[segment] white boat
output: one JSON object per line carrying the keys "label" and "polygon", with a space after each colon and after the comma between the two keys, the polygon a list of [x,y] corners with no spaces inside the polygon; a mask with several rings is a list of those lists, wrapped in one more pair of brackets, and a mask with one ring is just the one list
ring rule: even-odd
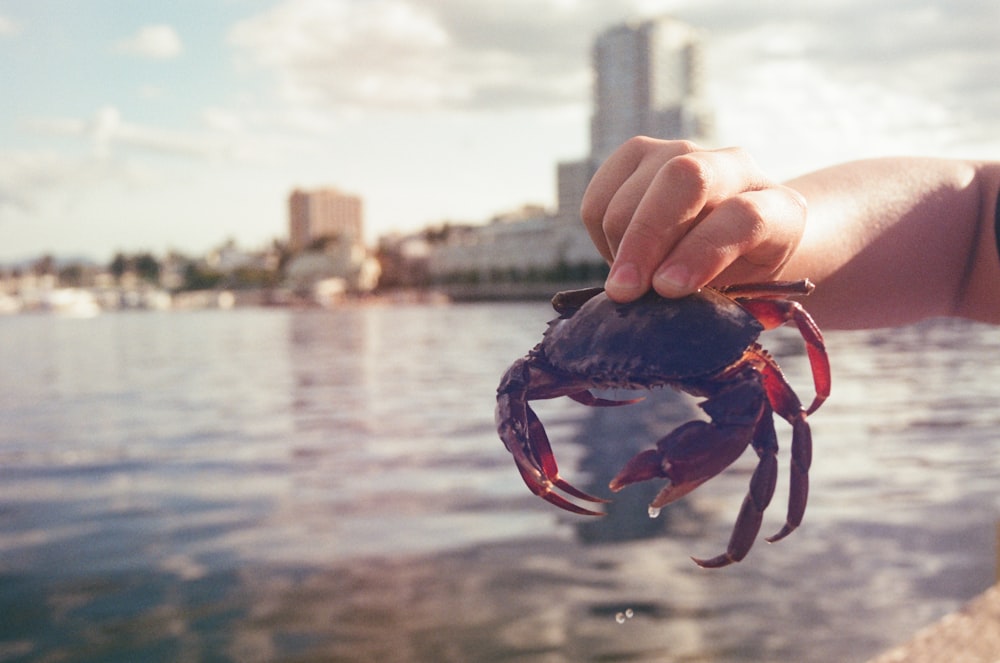
{"label": "white boat", "polygon": [[23,303],[20,298],[10,295],[6,293],[0,292],[0,315],[7,314],[13,314],[21,312],[23,308]]}
{"label": "white boat", "polygon": [[46,293],[42,302],[42,309],[61,316],[77,318],[87,318],[96,316],[101,310],[96,298],[90,291],[77,288],[63,288],[52,290]]}

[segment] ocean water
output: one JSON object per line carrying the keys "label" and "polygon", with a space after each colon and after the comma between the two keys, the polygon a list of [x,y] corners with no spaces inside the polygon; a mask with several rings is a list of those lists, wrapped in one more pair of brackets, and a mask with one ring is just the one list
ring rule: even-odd
{"label": "ocean water", "polygon": [[[655,484],[618,493],[602,519],[562,512],[528,493],[493,428],[495,389],[502,371],[537,342],[551,311],[542,303],[437,306],[360,306],[331,311],[246,310],[173,313],[119,313],[78,320],[39,315],[0,318],[0,661],[866,661],[995,582],[1000,464],[1000,330],[958,321],[934,321],[902,329],[826,334],[834,373],[834,395],[811,419],[814,443],[811,495],[803,526],[778,545],[759,541],[742,564],[707,572],[689,561],[723,551],[755,462],[753,452],[652,521],[644,508]],[[587,491],[610,497],[605,484],[626,459],[693,415],[694,400],[667,390],[627,408],[590,409],[563,398],[537,405],[565,476]],[[763,337],[805,402],[813,389],[799,339],[787,329]],[[789,428],[779,421],[781,480],[761,535],[776,532],[784,519]]]}

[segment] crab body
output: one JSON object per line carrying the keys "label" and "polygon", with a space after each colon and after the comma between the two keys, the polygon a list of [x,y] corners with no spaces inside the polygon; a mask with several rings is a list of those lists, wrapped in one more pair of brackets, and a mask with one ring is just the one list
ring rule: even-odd
{"label": "crab body", "polygon": [[582,294],[596,293],[579,307],[559,303],[563,317],[553,320],[534,352],[545,359],[552,368],[570,375],[585,375],[604,382],[605,387],[649,387],[713,374],[737,361],[763,330],[763,326],[743,308],[716,291],[707,289],[681,300],[668,300],[651,293],[629,305],[618,305],[600,291],[577,291]]}
{"label": "crab body", "polygon": [[[817,409],[829,393],[830,373],[821,332],[801,306],[787,296],[808,294],[814,286],[807,281],[729,286],[718,290],[707,288],[685,298],[670,301],[652,293],[630,304],[613,303],[600,289],[562,292],[553,297],[553,305],[560,317],[550,322],[541,342],[508,369],[498,388],[496,417],[499,435],[513,457],[525,483],[537,495],[561,508],[585,515],[602,515],[569,500],[560,493],[591,502],[604,502],[577,489],[561,477],[543,426],[528,401],[566,396],[590,406],[624,405],[635,401],[612,401],[592,395],[591,388],[650,389],[669,385],[705,399],[700,405],[711,420],[686,422],[629,461],[609,485],[614,492],[640,480],[663,478],[670,480],[649,505],[656,509],[678,499],[725,469],[751,445],[760,459],[726,552],[714,558],[694,561],[705,567],[717,567],[741,560],[750,550],[776,485],[778,444],[771,415],[776,412],[793,426],[791,484],[788,514],[783,529],[769,540],[780,540],[800,524],[807,499],[812,436],[805,417]],[[809,409],[803,408],[773,358],[756,343],[761,331],[791,322],[797,325],[805,340],[817,393]]]}

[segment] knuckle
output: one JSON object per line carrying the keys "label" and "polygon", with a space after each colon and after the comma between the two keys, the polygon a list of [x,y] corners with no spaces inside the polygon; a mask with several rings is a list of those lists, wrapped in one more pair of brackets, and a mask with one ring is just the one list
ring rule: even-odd
{"label": "knuckle", "polygon": [[702,147],[693,141],[685,139],[670,141],[675,150],[680,154],[687,154],[704,151]]}
{"label": "knuckle", "polygon": [[648,151],[656,145],[656,140],[647,136],[638,135],[630,138],[623,143],[621,149],[632,153],[644,153]]}
{"label": "knuckle", "polygon": [[663,227],[658,223],[650,219],[638,218],[634,218],[629,226],[628,231],[632,239],[645,246],[662,244],[662,235]]}
{"label": "knuckle", "polygon": [[756,223],[763,220],[765,216],[765,212],[761,205],[755,196],[742,194],[744,195],[738,195],[726,200],[723,204],[727,206],[732,214],[744,224],[749,223]]}
{"label": "knuckle", "polygon": [[595,226],[600,224],[604,213],[604,205],[598,202],[597,197],[588,191],[583,197],[579,212],[584,224],[590,227]]}
{"label": "knuckle", "polygon": [[678,189],[701,200],[707,199],[714,177],[711,166],[704,160],[698,157],[698,153],[688,153],[674,158],[667,162],[663,168],[663,175]]}
{"label": "knuckle", "polygon": [[624,204],[611,204],[604,212],[601,222],[601,226],[606,236],[615,241],[619,240],[624,234],[626,230],[630,225],[634,225],[632,217],[632,209]]}
{"label": "knuckle", "polygon": [[783,185],[779,185],[778,189],[785,193],[785,197],[791,205],[794,213],[801,217],[806,216],[808,209],[808,200],[798,191],[790,187]]}
{"label": "knuckle", "polygon": [[729,239],[716,233],[710,232],[691,232],[685,239],[686,249],[699,256],[705,261],[714,261],[732,252],[735,248]]}
{"label": "knuckle", "polygon": [[756,171],[760,170],[753,156],[745,149],[739,146],[729,146],[714,151],[719,154],[726,155],[738,162],[746,169]]}
{"label": "knuckle", "polygon": [[739,239],[738,244],[747,247],[757,246],[764,241],[768,233],[768,223],[765,212],[755,197],[742,195],[730,199],[725,203],[730,209],[731,217],[734,221],[734,234]]}
{"label": "knuckle", "polygon": [[674,157],[704,151],[702,147],[693,141],[684,139],[669,140],[654,138],[643,135],[638,135],[630,138],[624,142],[620,149],[624,152],[641,157],[652,154],[666,154]]}

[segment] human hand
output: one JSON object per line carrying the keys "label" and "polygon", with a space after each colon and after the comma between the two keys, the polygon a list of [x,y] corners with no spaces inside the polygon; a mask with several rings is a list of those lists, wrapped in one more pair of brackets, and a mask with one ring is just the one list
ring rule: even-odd
{"label": "human hand", "polygon": [[775,279],[801,240],[805,228],[806,200],[797,191],[768,179],[746,152],[738,148],[704,150],[689,141],[667,141],[638,137],[626,142],[598,169],[585,194],[580,214],[597,249],[612,266],[606,285],[607,296],[622,303],[636,299],[652,288],[665,297],[680,297],[710,283],[736,283]]}

